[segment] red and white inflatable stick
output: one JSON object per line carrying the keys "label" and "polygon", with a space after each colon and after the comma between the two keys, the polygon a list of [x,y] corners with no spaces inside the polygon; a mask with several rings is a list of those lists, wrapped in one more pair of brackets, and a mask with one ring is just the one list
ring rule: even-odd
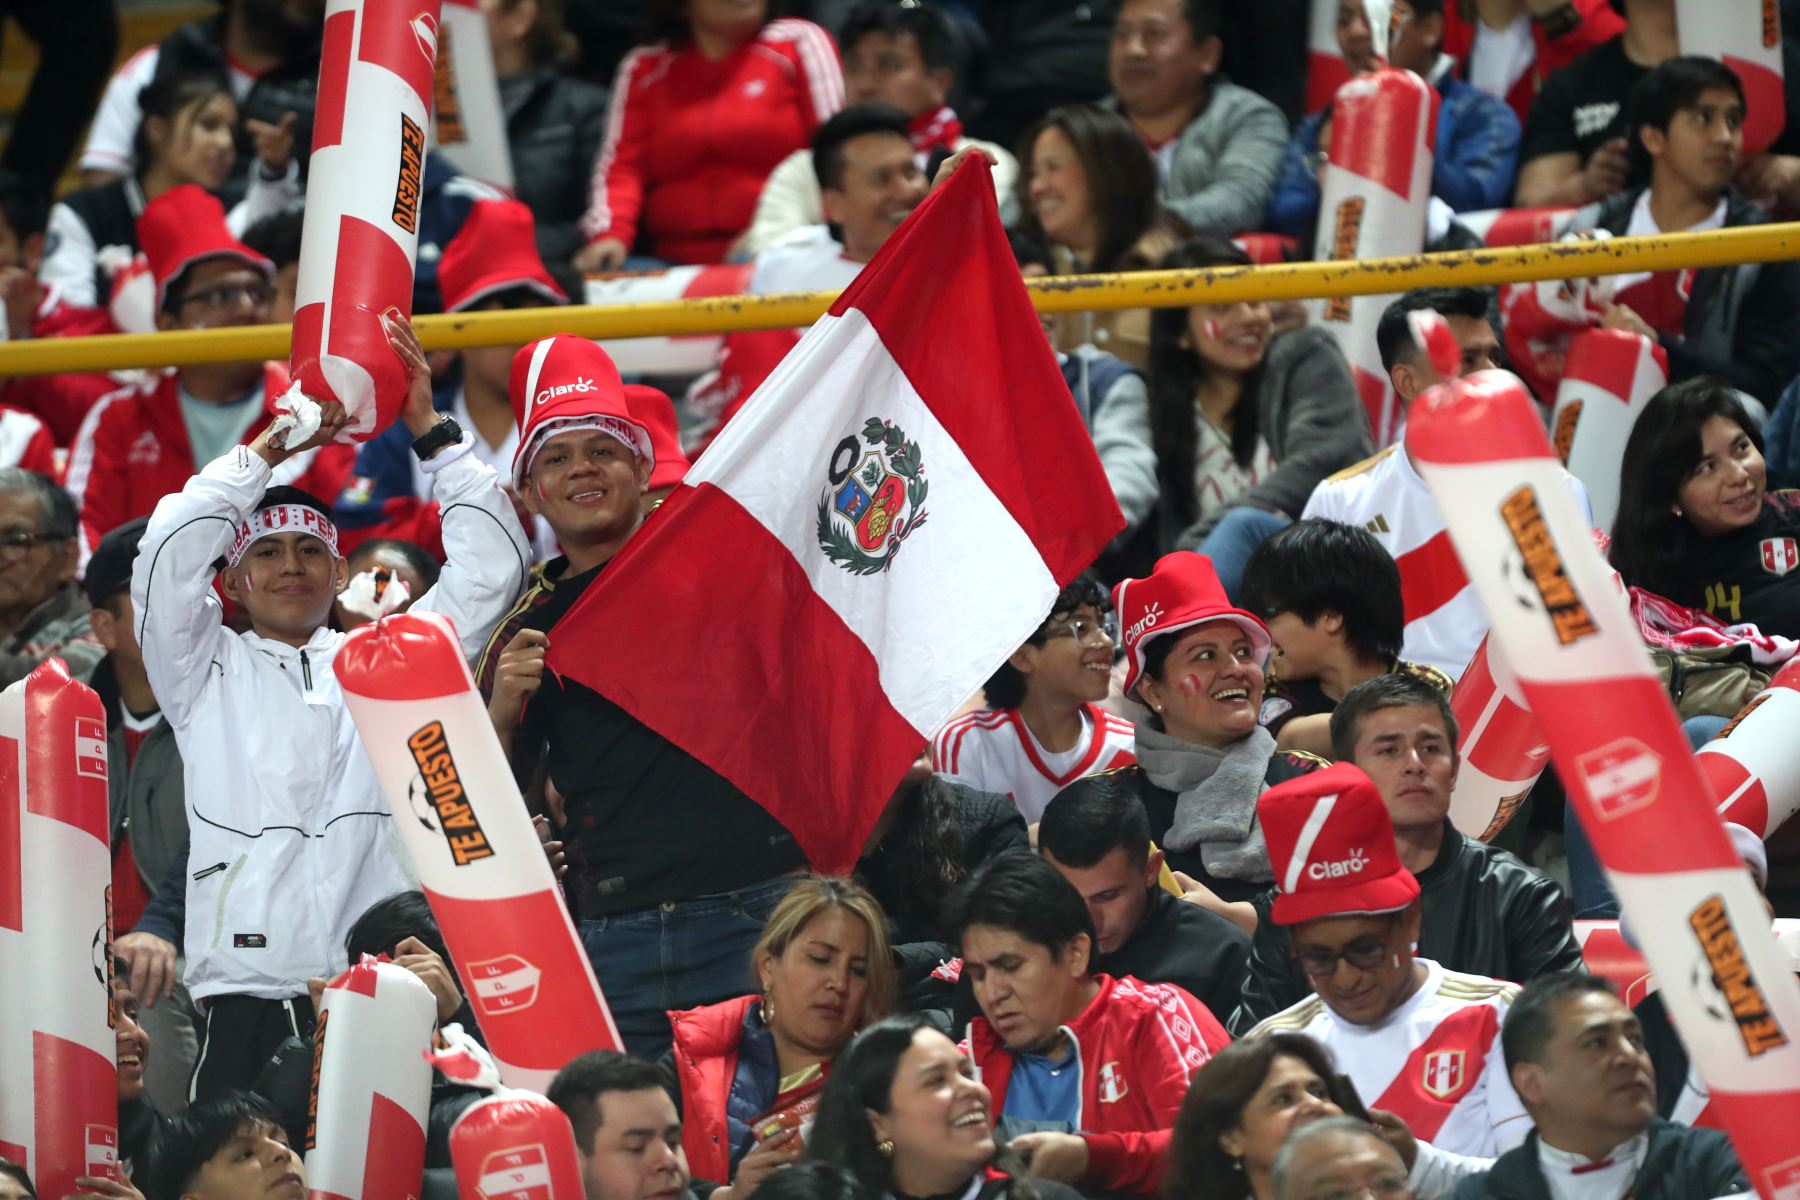
{"label": "red and white inflatable stick", "polygon": [[1456,213],[1455,220],[1473,232],[1489,247],[1547,243],[1556,240],[1566,230],[1575,208],[1546,206],[1522,208],[1482,210]]}
{"label": "red and white inflatable stick", "polygon": [[1800,660],[1790,661],[1720,734],[1700,748],[1695,757],[1718,799],[1721,817],[1755,831],[1766,840],[1800,809],[1800,691]]}
{"label": "red and white inflatable stick", "polygon": [[411,970],[366,956],[326,985],[315,1041],[315,1073],[307,1136],[306,1170],[311,1200],[413,1200],[421,1187],[433,1070],[425,1057],[435,1022],[437,1001],[429,989]]}
{"label": "red and white inflatable stick", "polygon": [[584,1194],[580,1163],[570,1121],[560,1109],[540,1095],[518,1090],[504,1090],[475,1103],[458,1117],[450,1132],[449,1141],[458,1194],[466,1200],[582,1200]]}
{"label": "red and white inflatable stick", "polygon": [[[1308,69],[1305,111],[1310,114],[1331,103],[1340,86],[1351,78],[1350,68],[1343,57],[1336,30],[1340,0],[1310,0],[1308,26]],[[1391,0],[1363,0],[1362,6],[1368,19],[1375,55],[1385,63],[1392,6]]]}
{"label": "red and white inflatable stick", "polygon": [[1570,472],[1583,482],[1590,496],[1595,527],[1610,531],[1617,511],[1620,468],[1625,444],[1638,415],[1654,394],[1668,383],[1667,353],[1643,334],[1598,327],[1575,335],[1568,348],[1562,379],[1557,389],[1551,425],[1555,450]]}
{"label": "red and white inflatable stick", "polygon": [[410,316],[424,160],[428,137],[440,0],[327,0],[320,74],[297,287],[290,368],[295,392],[315,401],[341,401],[348,415],[347,440],[365,440],[394,421],[407,390],[405,368],[389,345],[381,316],[391,310]]}
{"label": "red and white inflatable stick", "polygon": [[1517,812],[1549,760],[1549,747],[1540,726],[1527,705],[1516,679],[1488,638],[1484,638],[1453,692],[1451,704],[1459,729],[1461,762],[1451,799],[1450,818],[1459,831],[1471,838],[1486,841],[1498,834]]}
{"label": "red and white inflatable stick", "polygon": [[570,1058],[589,1050],[623,1047],[450,623],[437,614],[408,612],[357,629],[339,652],[334,669],[413,864],[504,1082],[541,1091]]}
{"label": "red and white inflatable stick", "polygon": [[[1634,1005],[1659,987],[1641,953],[1624,939],[1617,920],[1574,920],[1572,924],[1575,937],[1582,951],[1586,971],[1610,980],[1627,1004]],[[1800,936],[1800,920],[1778,919],[1773,922],[1773,931],[1778,943]]]}
{"label": "red and white inflatable stick", "polygon": [[[1330,160],[1325,169],[1315,259],[1323,261],[1395,256],[1421,252],[1424,243],[1439,101],[1436,92],[1418,76],[1406,70],[1384,69],[1355,78],[1340,88],[1335,99]],[[1376,348],[1376,326],[1392,295],[1333,298],[1308,304],[1313,320],[1332,332],[1350,363],[1379,448],[1393,442],[1401,427],[1401,412]]]}
{"label": "red and white inflatable stick", "polygon": [[0,695],[0,981],[0,1091],[0,1154],[27,1167],[44,1197],[74,1194],[77,1175],[117,1177],[117,1088],[116,1043],[110,1008],[110,857],[105,713],[95,692],[70,678],[61,659],[51,659]]}
{"label": "red and white inflatable stick", "polygon": [[1681,54],[1719,58],[1736,73],[1743,85],[1747,102],[1743,151],[1747,155],[1764,151],[1780,136],[1785,126],[1785,102],[1780,5],[1773,0],[1674,0]]}
{"label": "red and white inflatable stick", "polygon": [[1406,446],[1444,515],[1451,536],[1492,621],[1492,638],[1515,668],[1527,701],[1545,729],[1561,777],[1628,920],[1649,939],[1644,949],[1677,1029],[1707,1084],[1748,1175],[1765,1198],[1788,1193],[1800,1167],[1791,1132],[1800,1121],[1800,984],[1771,934],[1762,898],[1726,836],[1709,792],[1606,564],[1600,557],[1524,386],[1507,372],[1487,371],[1434,388],[1413,406]]}

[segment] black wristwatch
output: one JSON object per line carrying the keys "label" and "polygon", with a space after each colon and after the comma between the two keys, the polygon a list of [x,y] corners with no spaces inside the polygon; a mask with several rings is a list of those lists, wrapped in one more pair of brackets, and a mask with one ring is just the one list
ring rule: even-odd
{"label": "black wristwatch", "polygon": [[1532,19],[1549,39],[1563,36],[1572,31],[1582,23],[1581,15],[1572,3],[1566,3],[1546,13],[1533,15]]}
{"label": "black wristwatch", "polygon": [[440,450],[459,443],[463,436],[463,430],[454,418],[446,416],[425,433],[414,440],[411,445],[412,451],[419,460],[424,461],[429,459]]}

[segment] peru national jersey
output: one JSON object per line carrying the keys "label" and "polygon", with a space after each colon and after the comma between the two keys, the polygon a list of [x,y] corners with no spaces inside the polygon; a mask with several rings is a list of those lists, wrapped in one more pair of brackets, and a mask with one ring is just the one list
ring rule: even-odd
{"label": "peru national jersey", "polygon": [[1405,1120],[1415,1137],[1454,1154],[1491,1159],[1521,1143],[1533,1125],[1511,1085],[1502,1056],[1499,1028],[1520,987],[1515,984],[1449,971],[1429,960],[1417,959],[1429,972],[1424,984],[1401,1008],[1376,1027],[1357,1026],[1341,1020],[1315,995],[1261,1022],[1248,1037],[1278,1031],[1305,1033],[1329,1047],[1340,1070],[1349,1077],[1367,1108],[1390,1110]]}
{"label": "peru national jersey", "polygon": [[1132,765],[1136,761],[1133,725],[1126,719],[1088,704],[1083,711],[1083,730],[1074,748],[1060,753],[1047,752],[1033,736],[1016,710],[985,709],[972,712],[948,722],[932,742],[932,771],[947,779],[978,790],[1006,794],[1013,799],[1029,825],[1037,823],[1050,800],[1065,786],[1088,775]]}

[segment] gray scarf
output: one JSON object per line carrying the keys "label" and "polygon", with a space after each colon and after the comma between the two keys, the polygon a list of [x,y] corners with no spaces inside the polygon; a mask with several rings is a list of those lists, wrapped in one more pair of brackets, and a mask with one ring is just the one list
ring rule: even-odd
{"label": "gray scarf", "polygon": [[1273,882],[1273,873],[1256,810],[1257,798],[1266,787],[1265,776],[1276,747],[1274,737],[1261,725],[1223,751],[1191,743],[1139,723],[1136,729],[1136,760],[1152,783],[1177,794],[1174,821],[1162,840],[1165,848],[1184,852],[1198,845],[1206,871],[1218,877],[1249,882]]}

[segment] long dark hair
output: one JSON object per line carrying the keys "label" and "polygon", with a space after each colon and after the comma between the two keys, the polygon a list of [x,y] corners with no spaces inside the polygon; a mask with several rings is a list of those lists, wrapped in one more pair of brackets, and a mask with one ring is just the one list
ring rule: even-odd
{"label": "long dark hair", "polygon": [[1713,416],[1723,417],[1739,425],[1760,453],[1764,444],[1755,424],[1731,389],[1711,378],[1701,377],[1664,387],[1644,406],[1627,440],[1621,465],[1618,508],[1613,527],[1610,560],[1626,583],[1662,595],[1677,596],[1689,576],[1687,565],[1702,537],[1687,520],[1674,514],[1680,488],[1703,457],[1701,429]]}
{"label": "long dark hair", "polygon": [[916,911],[933,927],[941,925],[943,907],[949,896],[967,877],[967,845],[956,813],[961,800],[953,786],[933,774],[905,795],[890,835],[899,880]]}
{"label": "long dark hair", "polygon": [[1104,272],[1128,269],[1127,256],[1134,244],[1157,223],[1160,210],[1158,169],[1133,124],[1121,114],[1090,105],[1066,105],[1053,109],[1029,128],[1020,143],[1020,170],[1017,187],[1020,231],[1040,243],[1049,243],[1028,196],[1033,146],[1044,131],[1054,127],[1070,141],[1080,162],[1090,193],[1089,206],[1100,226],[1093,262],[1082,264],[1086,270]]}
{"label": "long dark hair", "polygon": [[[867,1112],[889,1112],[898,1065],[920,1030],[938,1028],[922,1014],[910,1013],[888,1017],[864,1029],[835,1058],[824,1088],[807,1151],[807,1158],[837,1166],[852,1175],[868,1196],[886,1196],[894,1191],[891,1159],[877,1150],[877,1139]],[[1024,1175],[1022,1163],[1009,1152],[1001,1148],[992,1165],[1011,1176],[1009,1200],[1039,1200],[1038,1191]]]}
{"label": "long dark hair", "polygon": [[164,121],[170,146],[178,133],[179,114],[210,102],[217,95],[231,95],[229,85],[223,74],[199,73],[165,75],[154,79],[140,90],[137,99],[141,117],[133,138],[133,151],[137,170],[140,175],[150,166],[154,151],[147,131],[148,119],[154,117]]}
{"label": "long dark hair", "polygon": [[[667,42],[673,45],[680,45],[691,41],[692,35],[686,11],[689,0],[650,0],[646,13],[640,44]],[[772,21],[786,12],[785,0],[768,0],[765,15],[766,21]]]}
{"label": "long dark hair", "polygon": [[1268,1076],[1278,1057],[1298,1058],[1326,1081],[1340,1107],[1346,1097],[1338,1096],[1334,1079],[1336,1068],[1327,1048],[1305,1034],[1279,1032],[1231,1043],[1212,1057],[1194,1076],[1175,1120],[1163,1191],[1164,1200],[1253,1200],[1248,1175],[1220,1144],[1221,1137],[1241,1124],[1243,1111]]}
{"label": "long dark hair", "polygon": [[[1148,391],[1152,440],[1163,498],[1185,526],[1197,516],[1195,476],[1200,438],[1194,397],[1209,368],[1195,347],[1189,346],[1189,308],[1158,308],[1151,312]],[[1161,262],[1162,269],[1176,269],[1251,265],[1251,257],[1229,240],[1212,236],[1195,236],[1176,248]],[[1264,366],[1260,363],[1243,377],[1239,402],[1232,412],[1231,453],[1240,466],[1250,465],[1259,434],[1257,396]]]}

